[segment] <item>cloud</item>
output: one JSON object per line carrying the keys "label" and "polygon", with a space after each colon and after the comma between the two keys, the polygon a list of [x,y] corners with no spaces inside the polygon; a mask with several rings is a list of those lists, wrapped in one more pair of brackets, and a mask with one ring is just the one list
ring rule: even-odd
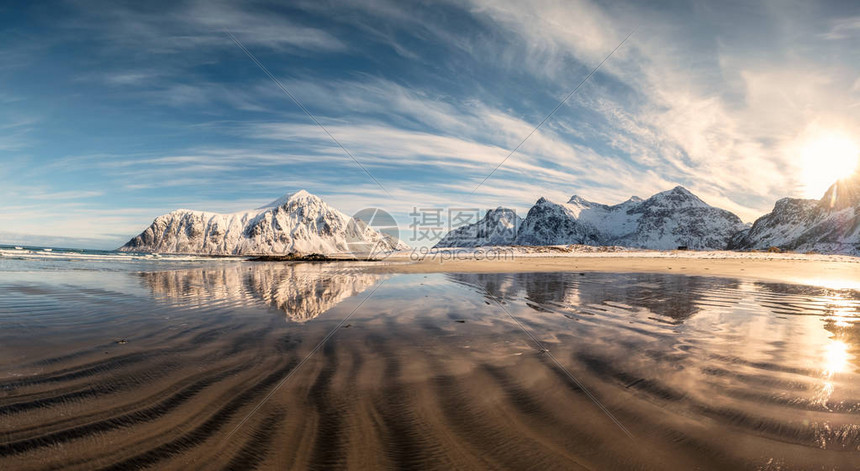
{"label": "cloud", "polygon": [[0,116],[0,152],[12,154],[14,152],[21,151],[29,146],[32,141],[32,133],[39,123],[39,120],[33,117],[29,117],[24,114],[4,119],[4,116]]}
{"label": "cloud", "polygon": [[54,192],[40,192],[21,195],[24,199],[45,200],[68,200],[87,199],[101,196],[105,193],[102,191],[79,191]]}
{"label": "cloud", "polygon": [[161,77],[160,72],[134,71],[128,71],[124,72],[115,72],[107,73],[103,78],[104,82],[111,85],[120,86],[141,86],[152,82]]}
{"label": "cloud", "polygon": [[832,40],[842,40],[860,36],[860,16],[854,16],[856,17],[842,18],[833,21],[831,26],[827,32],[823,34],[823,37]]}
{"label": "cloud", "polygon": [[[812,38],[784,36],[783,43],[790,60],[777,56],[771,62],[749,52],[749,44],[735,45],[731,25],[720,24],[719,32],[710,33],[713,24],[723,21],[719,12],[704,11],[688,28],[659,24],[662,20],[646,22],[631,39],[623,54],[608,61],[604,73],[636,93],[634,101],[604,78],[596,77],[589,90],[576,96],[574,101],[603,115],[608,123],[597,131],[616,148],[628,148],[632,159],[680,182],[704,188],[720,201],[730,201],[748,217],[766,208],[775,198],[798,192],[796,155],[789,154],[791,141],[811,122],[825,117],[857,130],[857,116],[844,103],[844,92],[851,82],[841,88],[835,85],[840,76],[857,77],[847,72],[845,62],[820,63],[815,53],[800,53]],[[526,52],[549,62],[565,63],[557,58],[566,55],[587,63],[608,52],[636,17],[652,19],[653,12],[631,6],[613,10],[582,0],[571,9],[554,2],[542,2],[539,9],[513,2],[475,2],[472,12],[521,37]],[[782,12],[762,11],[763,28],[783,22]],[[855,18],[836,21],[830,31],[854,31]],[[543,64],[524,59],[523,63],[532,65],[534,74],[544,73]],[[700,34],[683,37],[697,27]],[[703,46],[690,48],[691,40]]]}
{"label": "cloud", "polygon": [[144,8],[138,5],[97,1],[77,3],[76,15],[65,22],[67,27],[109,42],[113,48],[123,47],[138,50],[143,45],[148,53],[169,54],[207,47],[219,47],[231,43],[224,31],[231,31],[247,44],[263,46],[270,48],[328,52],[345,50],[347,45],[327,31],[297,23],[272,6],[263,4],[250,5],[237,2],[217,1],[195,1],[163,2],[156,8]]}

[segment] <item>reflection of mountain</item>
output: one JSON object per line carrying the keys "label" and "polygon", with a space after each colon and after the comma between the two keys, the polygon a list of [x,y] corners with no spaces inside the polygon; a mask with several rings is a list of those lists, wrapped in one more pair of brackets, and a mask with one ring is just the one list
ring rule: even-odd
{"label": "reflection of mountain", "polygon": [[283,311],[290,321],[302,322],[315,318],[346,299],[364,291],[377,282],[382,276],[362,272],[358,267],[349,268],[330,264],[316,263],[276,264],[262,263],[148,273],[141,273],[141,277],[156,296],[161,296],[187,303],[209,303],[214,302],[255,303],[262,301]]}
{"label": "reflection of mountain", "polygon": [[449,274],[452,281],[476,287],[489,296],[515,297],[521,294],[533,305],[552,305],[577,306],[598,305],[612,302],[647,309],[657,315],[667,317],[676,322],[683,322],[701,309],[702,297],[711,292],[727,288],[736,288],[739,282],[729,279],[709,278],[659,274],[624,274],[590,273],[585,276],[576,273],[551,272],[543,273],[487,274]]}
{"label": "reflection of mountain", "polygon": [[355,269],[338,269],[328,264],[296,264],[286,267],[268,266],[264,269],[252,270],[249,274],[255,291],[270,305],[284,311],[291,320],[301,322],[313,319],[346,299],[362,292],[377,282],[381,276],[361,272]]}

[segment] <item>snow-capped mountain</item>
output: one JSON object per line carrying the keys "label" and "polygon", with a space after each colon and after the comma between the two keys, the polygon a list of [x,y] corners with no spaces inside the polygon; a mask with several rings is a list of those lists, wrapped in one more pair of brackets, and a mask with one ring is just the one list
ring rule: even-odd
{"label": "snow-capped mountain", "polygon": [[484,217],[475,223],[461,226],[451,231],[437,243],[435,247],[473,247],[493,245],[509,245],[514,242],[523,219],[518,216],[514,210],[502,207],[492,210],[488,210]]}
{"label": "snow-capped mountain", "polygon": [[732,235],[745,227],[740,218],[729,211],[709,205],[684,188],[679,186],[671,190],[659,193],[627,210],[627,214],[636,222],[636,228],[634,232],[623,235],[619,233],[613,241],[613,245],[659,249],[672,249],[682,246],[697,250],[720,250],[725,249]]}
{"label": "snow-capped mountain", "polygon": [[373,247],[379,251],[409,249],[407,245],[387,234],[377,232],[365,224],[352,222],[349,217],[328,205],[316,196],[302,190],[278,199],[258,209],[226,214],[180,209],[158,217],[146,230],[118,250],[130,252],[186,253],[201,254],[236,255],[263,254],[308,254],[313,253],[328,254],[349,253],[351,246]]}
{"label": "snow-capped mountain", "polygon": [[820,200],[787,198],[777,201],[772,212],[757,219],[751,228],[736,235],[729,245],[729,249],[766,249],[772,247],[788,250],[804,252],[809,251],[860,255],[860,172],[831,186]]}
{"label": "snow-capped mountain", "polygon": [[[574,244],[597,245],[618,245],[654,249],[675,249],[683,245],[691,249],[710,250],[724,249],[732,235],[745,227],[740,219],[731,212],[710,206],[681,186],[659,193],[645,200],[634,196],[625,202],[615,205],[608,205],[592,202],[575,195],[567,203],[557,203],[541,197],[530,210],[521,225],[513,245],[559,245]],[[464,246],[470,242],[457,237],[450,237],[451,241]]]}

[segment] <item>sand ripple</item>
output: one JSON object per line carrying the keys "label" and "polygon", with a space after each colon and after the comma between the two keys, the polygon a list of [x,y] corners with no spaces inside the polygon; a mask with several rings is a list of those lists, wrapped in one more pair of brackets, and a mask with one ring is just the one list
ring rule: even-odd
{"label": "sand ripple", "polygon": [[[412,468],[431,469],[758,469],[850,468],[860,461],[860,296],[857,292],[680,275],[580,273],[409,275],[391,277],[299,370],[296,365],[383,279],[346,266],[239,264],[163,272],[57,273],[26,276],[0,276],[0,456],[1,469],[254,469]],[[573,373],[635,437],[631,442],[568,377]],[[540,351],[497,304],[502,303],[561,362],[561,367]],[[227,437],[255,406],[289,374],[293,376],[233,436]]]}

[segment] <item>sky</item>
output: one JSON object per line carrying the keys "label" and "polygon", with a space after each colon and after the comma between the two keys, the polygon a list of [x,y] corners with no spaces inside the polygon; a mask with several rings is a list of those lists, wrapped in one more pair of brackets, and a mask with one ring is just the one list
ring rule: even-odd
{"label": "sky", "polygon": [[[562,202],[574,195],[609,204],[683,185],[712,205],[728,209],[750,223],[783,197],[820,197],[835,174],[829,155],[842,148],[855,153],[860,139],[860,2],[750,1],[467,1],[450,2],[297,0],[274,2],[3,2],[0,17],[0,243],[115,249],[145,228],[156,216],[180,208],[227,212],[256,207],[303,188],[349,215],[367,207],[384,208],[406,228],[413,208],[514,208],[522,217],[540,196]],[[629,34],[629,39],[476,191],[476,186]],[[356,160],[359,166],[229,38],[232,33]]]}

